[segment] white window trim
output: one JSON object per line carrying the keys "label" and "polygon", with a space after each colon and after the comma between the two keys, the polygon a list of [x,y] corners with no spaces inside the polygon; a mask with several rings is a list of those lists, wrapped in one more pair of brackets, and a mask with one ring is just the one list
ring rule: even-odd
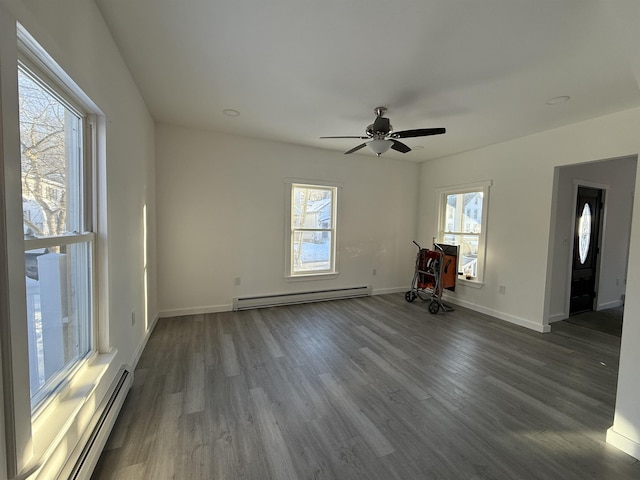
{"label": "white window trim", "polygon": [[[339,207],[341,196],[341,191],[343,184],[331,181],[294,178],[283,178],[285,194],[284,251],[284,279],[291,282],[315,280],[325,280],[339,277],[339,240],[340,222]],[[335,197],[333,201],[334,229],[334,234],[332,239],[334,256],[333,267],[332,271],[321,272],[301,273],[292,274],[291,255],[292,230],[291,225],[292,203],[292,189],[294,185],[299,185],[313,187],[326,187],[335,188]]]}
{"label": "white window trim", "polygon": [[[13,478],[50,478],[60,467],[59,462],[71,455],[70,449],[77,440],[117,372],[115,361],[117,350],[109,348],[107,324],[107,277],[104,238],[106,234],[106,198],[104,194],[105,177],[97,177],[105,172],[104,134],[106,127],[104,114],[56,63],[21,25],[8,15],[0,19],[1,32],[0,52],[2,72],[1,95],[2,116],[5,123],[0,122],[4,138],[16,138],[18,121],[17,96],[11,85],[17,85],[17,68],[18,56],[37,66],[56,87],[66,86],[62,90],[89,115],[93,133],[86,146],[92,150],[93,168],[93,195],[93,232],[56,237],[64,243],[73,243],[88,235],[92,240],[94,258],[93,332],[93,343],[90,351],[75,367],[73,373],[60,383],[54,394],[33,413],[31,407],[26,348],[27,341],[25,320],[26,316],[23,255],[26,248],[37,248],[40,238],[24,242],[22,227],[22,199],[20,193],[20,168],[6,168],[0,180],[7,189],[5,209],[1,212],[6,228],[6,251],[0,252],[10,264],[0,273],[8,277],[8,309],[1,313],[9,315],[8,321],[1,326],[3,338],[2,351],[2,373],[5,437],[7,472]],[[19,158],[19,144],[6,141],[1,152],[4,159]]]}
{"label": "white window trim", "polygon": [[486,267],[486,241],[488,222],[490,188],[492,185],[492,179],[470,183],[440,187],[436,188],[436,200],[435,204],[438,205],[438,215],[436,216],[435,237],[437,242],[441,242],[443,238],[443,231],[441,228],[445,220],[446,210],[446,203],[443,199],[449,194],[465,193],[479,191],[483,191],[482,226],[481,233],[479,234],[478,259],[478,274],[476,278],[472,279],[468,279],[461,275],[458,275],[457,283],[474,288],[481,288],[484,284],[484,278]]}

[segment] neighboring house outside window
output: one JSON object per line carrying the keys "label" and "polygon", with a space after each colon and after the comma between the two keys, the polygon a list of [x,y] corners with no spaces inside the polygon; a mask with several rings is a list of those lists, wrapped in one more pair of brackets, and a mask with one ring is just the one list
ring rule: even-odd
{"label": "neighboring house outside window", "polygon": [[458,245],[460,249],[458,260],[458,272],[461,278],[482,284],[484,273],[489,192],[491,181],[485,181],[471,184],[440,188],[437,190],[439,199],[439,212],[437,228],[437,242],[445,244]]}
{"label": "neighboring house outside window", "polygon": [[312,183],[300,183],[285,180],[288,189],[287,218],[288,231],[286,236],[287,242],[285,277],[306,277],[316,275],[337,275],[336,249],[337,231],[337,208],[338,186]]}

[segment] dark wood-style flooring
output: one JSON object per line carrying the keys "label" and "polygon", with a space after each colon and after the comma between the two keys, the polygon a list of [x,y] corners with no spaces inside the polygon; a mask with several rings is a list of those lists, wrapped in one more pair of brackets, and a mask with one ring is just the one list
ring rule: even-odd
{"label": "dark wood-style flooring", "polygon": [[591,311],[570,316],[565,322],[571,323],[621,337],[622,335],[622,329],[624,309],[623,306],[609,309],[597,311]]}
{"label": "dark wood-style flooring", "polygon": [[606,429],[612,425],[620,338],[566,322],[554,324],[552,333],[540,334],[459,307],[452,312],[429,315],[426,302],[405,303],[402,293],[364,298],[267,309],[160,319],[136,368],[133,386],[92,479],[96,480],[225,479],[268,480],[309,479],[436,479],[457,480],[504,479],[619,480],[640,478],[640,462],[605,443]]}

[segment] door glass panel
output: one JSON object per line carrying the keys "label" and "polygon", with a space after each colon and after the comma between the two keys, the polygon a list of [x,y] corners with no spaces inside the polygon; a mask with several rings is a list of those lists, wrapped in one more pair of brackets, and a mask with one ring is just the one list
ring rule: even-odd
{"label": "door glass panel", "polygon": [[591,211],[589,203],[585,203],[579,222],[578,232],[579,240],[579,259],[581,264],[584,264],[587,258],[589,250],[591,233]]}

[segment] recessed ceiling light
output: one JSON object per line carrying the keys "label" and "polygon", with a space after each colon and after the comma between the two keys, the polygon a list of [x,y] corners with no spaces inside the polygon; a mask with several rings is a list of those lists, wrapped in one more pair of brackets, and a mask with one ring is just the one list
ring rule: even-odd
{"label": "recessed ceiling light", "polygon": [[240,112],[236,110],[232,109],[224,109],[222,113],[228,116],[235,117],[240,115]]}
{"label": "recessed ceiling light", "polygon": [[545,103],[548,105],[555,105],[563,103],[568,101],[571,98],[568,96],[558,96],[550,99]]}

